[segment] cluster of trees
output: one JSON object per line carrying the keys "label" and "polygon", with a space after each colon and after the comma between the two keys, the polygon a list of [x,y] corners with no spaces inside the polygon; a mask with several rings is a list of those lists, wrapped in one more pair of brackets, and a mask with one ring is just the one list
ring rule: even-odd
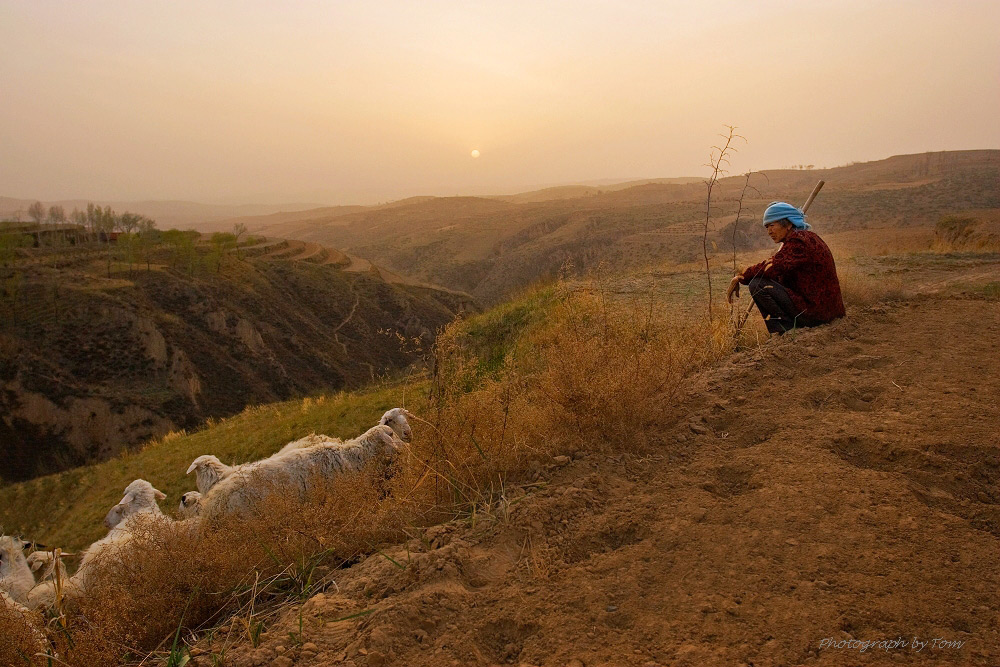
{"label": "cluster of trees", "polygon": [[28,207],[27,212],[30,218],[37,224],[60,224],[71,223],[83,227],[94,237],[104,241],[114,232],[130,234],[135,233],[147,233],[155,228],[155,221],[145,216],[131,212],[117,213],[109,206],[101,207],[89,202],[83,211],[76,208],[68,216],[62,206],[56,205],[46,208],[42,202],[36,201]]}
{"label": "cluster of trees", "polygon": [[202,243],[201,235],[197,232],[172,229],[164,231],[157,230],[155,221],[147,216],[130,212],[118,213],[109,206],[102,207],[89,202],[84,210],[75,209],[68,216],[62,206],[47,207],[37,200],[27,210],[32,220],[40,226],[47,224],[60,225],[68,223],[78,226],[78,230],[68,229],[44,229],[26,230],[17,225],[5,231],[0,225],[0,265],[13,268],[19,254],[19,249],[35,245],[56,246],[73,244],[105,249],[108,277],[112,274],[113,263],[127,263],[131,274],[137,263],[145,263],[147,271],[151,269],[152,257],[156,249],[168,248],[170,266],[194,274],[197,268],[203,267],[216,272],[220,271],[224,258],[234,250],[239,254],[239,240],[248,232],[244,224],[235,225],[232,232],[220,232],[212,235],[208,244]]}
{"label": "cluster of trees", "polygon": [[[248,232],[244,224],[235,225],[232,232],[219,232],[206,239],[197,231],[170,229],[161,232],[152,218],[130,212],[118,213],[109,206],[103,207],[91,203],[83,210],[75,209],[68,217],[61,206],[46,207],[40,202],[36,202],[27,209],[38,228],[27,228],[18,221],[0,223],[0,323],[17,324],[22,318],[22,306],[27,307],[27,290],[30,282],[20,265],[22,260],[31,262],[22,250],[36,246],[63,250],[34,255],[34,260],[51,258],[53,269],[60,264],[95,257],[105,261],[109,278],[127,263],[130,276],[138,263],[150,271],[154,260],[169,262],[170,267],[193,276],[200,271],[220,272],[226,257],[233,252],[240,253],[239,241]],[[45,300],[58,305],[68,274],[62,271],[45,273]],[[63,226],[46,228],[45,224],[62,225],[78,225],[76,229]],[[42,288],[36,280],[33,289]]]}
{"label": "cluster of trees", "polygon": [[47,211],[44,205],[40,201],[35,201],[27,210],[28,214],[35,222],[40,224],[47,222],[54,224],[60,224],[67,222],[67,217],[63,207],[55,205],[50,207]]}

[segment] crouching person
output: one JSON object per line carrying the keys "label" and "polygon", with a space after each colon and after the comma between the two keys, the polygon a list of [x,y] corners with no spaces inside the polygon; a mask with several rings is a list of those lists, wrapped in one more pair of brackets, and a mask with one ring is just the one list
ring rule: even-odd
{"label": "crouching person", "polygon": [[727,293],[727,299],[731,304],[734,293],[738,297],[740,284],[748,285],[750,293],[761,314],[770,333],[779,335],[794,328],[813,327],[846,315],[833,257],[827,245],[816,233],[812,232],[801,210],[785,202],[774,202],[764,211],[763,224],[772,240],[783,245],[775,255],[761,263],[748,267],[733,278]]}

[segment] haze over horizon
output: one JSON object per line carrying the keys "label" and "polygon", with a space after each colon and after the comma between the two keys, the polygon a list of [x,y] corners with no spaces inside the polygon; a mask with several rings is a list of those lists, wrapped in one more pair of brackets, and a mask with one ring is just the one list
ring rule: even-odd
{"label": "haze over horizon", "polygon": [[710,146],[728,123],[749,139],[732,162],[732,172],[810,164],[822,167],[925,151],[1000,148],[1000,33],[994,25],[995,2],[970,0],[946,7],[928,0],[872,2],[849,0],[830,6],[774,0],[751,4],[728,0],[704,6],[687,3],[510,2],[486,8],[453,3],[365,3],[167,2],[0,0],[0,84],[5,92],[0,117],[0,195],[45,200],[185,200],[218,203],[284,203],[365,204],[417,195],[498,194],[587,181],[703,175]]}

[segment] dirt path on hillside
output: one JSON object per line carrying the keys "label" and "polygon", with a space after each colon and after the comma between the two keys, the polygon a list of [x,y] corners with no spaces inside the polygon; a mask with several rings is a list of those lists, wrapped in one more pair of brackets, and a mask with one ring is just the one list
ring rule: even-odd
{"label": "dirt path on hillside", "polygon": [[[514,490],[509,516],[472,527],[462,521],[428,529],[422,538],[384,552],[398,563],[377,554],[338,575],[335,586],[288,611],[256,649],[245,642],[228,649],[226,665],[600,665],[1000,665],[1000,456],[997,399],[1000,395],[1000,305],[996,301],[924,296],[895,307],[771,341],[697,377],[677,410],[685,418],[666,429],[660,450],[651,456],[614,459],[580,452],[568,464],[548,466],[540,486]],[[909,642],[893,650],[825,647],[823,640],[897,640]],[[930,643],[918,652],[912,638]]]}

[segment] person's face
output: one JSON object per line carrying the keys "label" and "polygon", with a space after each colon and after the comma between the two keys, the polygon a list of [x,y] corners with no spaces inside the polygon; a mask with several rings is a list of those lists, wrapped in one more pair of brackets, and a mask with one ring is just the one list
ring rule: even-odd
{"label": "person's face", "polygon": [[789,232],[789,228],[781,221],[777,221],[766,224],[765,229],[774,243],[782,243]]}

